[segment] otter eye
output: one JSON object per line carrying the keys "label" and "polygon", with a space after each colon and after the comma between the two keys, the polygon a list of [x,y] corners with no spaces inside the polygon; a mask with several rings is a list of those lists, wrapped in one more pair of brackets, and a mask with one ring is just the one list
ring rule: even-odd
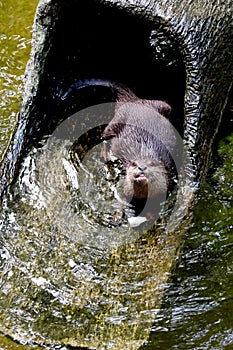
{"label": "otter eye", "polygon": [[131,166],[136,167],[137,166],[136,162],[133,162],[132,161]]}

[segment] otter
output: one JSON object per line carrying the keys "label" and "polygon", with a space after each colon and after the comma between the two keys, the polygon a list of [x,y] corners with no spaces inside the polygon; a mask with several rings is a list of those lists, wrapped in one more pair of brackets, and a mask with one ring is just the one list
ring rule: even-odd
{"label": "otter", "polygon": [[[120,160],[124,167],[126,174],[123,186],[123,193],[125,201],[134,205],[136,215],[142,214],[151,218],[151,211],[159,203],[165,200],[168,194],[174,186],[176,174],[176,170],[173,158],[173,154],[176,148],[177,142],[177,137],[174,129],[168,118],[171,111],[171,106],[167,103],[163,101],[142,99],[138,97],[127,87],[120,83],[99,79],[91,79],[74,83],[65,94],[63,98],[65,98],[75,89],[79,89],[89,86],[98,85],[108,87],[115,93],[116,97],[115,115],[103,131],[102,138],[105,141],[110,141],[110,149],[108,150],[105,144],[103,148],[102,153],[106,162],[110,161],[112,156]],[[152,203],[149,210],[145,202]],[[143,212],[143,207],[146,205],[148,212]]]}

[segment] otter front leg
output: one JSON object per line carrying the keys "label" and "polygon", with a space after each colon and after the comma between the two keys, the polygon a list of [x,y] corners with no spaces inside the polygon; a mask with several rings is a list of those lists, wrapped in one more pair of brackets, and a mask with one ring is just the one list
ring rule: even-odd
{"label": "otter front leg", "polygon": [[104,141],[102,146],[101,149],[100,155],[102,159],[103,158],[105,162],[107,162],[111,161],[111,158],[110,153],[107,146],[107,141]]}
{"label": "otter front leg", "polygon": [[112,225],[115,226],[120,226],[122,224],[124,213],[125,206],[122,203],[118,210],[114,213],[113,218],[111,222]]}

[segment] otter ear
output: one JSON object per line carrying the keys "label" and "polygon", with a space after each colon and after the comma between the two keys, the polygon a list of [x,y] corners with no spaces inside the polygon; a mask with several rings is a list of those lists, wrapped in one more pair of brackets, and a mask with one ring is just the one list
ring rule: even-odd
{"label": "otter ear", "polygon": [[149,100],[151,106],[158,112],[166,117],[168,117],[170,115],[171,111],[171,106],[165,102],[164,101],[156,100]]}
{"label": "otter ear", "polygon": [[118,123],[111,121],[104,130],[102,136],[103,139],[107,140],[116,136],[120,133],[124,126],[124,124],[122,123]]}

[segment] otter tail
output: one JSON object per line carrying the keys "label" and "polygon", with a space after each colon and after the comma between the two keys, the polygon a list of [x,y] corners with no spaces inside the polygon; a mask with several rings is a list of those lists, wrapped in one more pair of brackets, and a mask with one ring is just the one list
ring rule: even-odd
{"label": "otter tail", "polygon": [[117,100],[118,101],[122,102],[131,101],[137,100],[138,98],[128,87],[121,83],[116,82],[114,81],[102,79],[96,79],[92,78],[94,79],[77,80],[79,81],[74,82],[62,96],[61,99],[64,100],[68,97],[68,95],[72,93],[73,91],[82,89],[86,87],[93,86],[101,86],[108,87],[116,94]]}

